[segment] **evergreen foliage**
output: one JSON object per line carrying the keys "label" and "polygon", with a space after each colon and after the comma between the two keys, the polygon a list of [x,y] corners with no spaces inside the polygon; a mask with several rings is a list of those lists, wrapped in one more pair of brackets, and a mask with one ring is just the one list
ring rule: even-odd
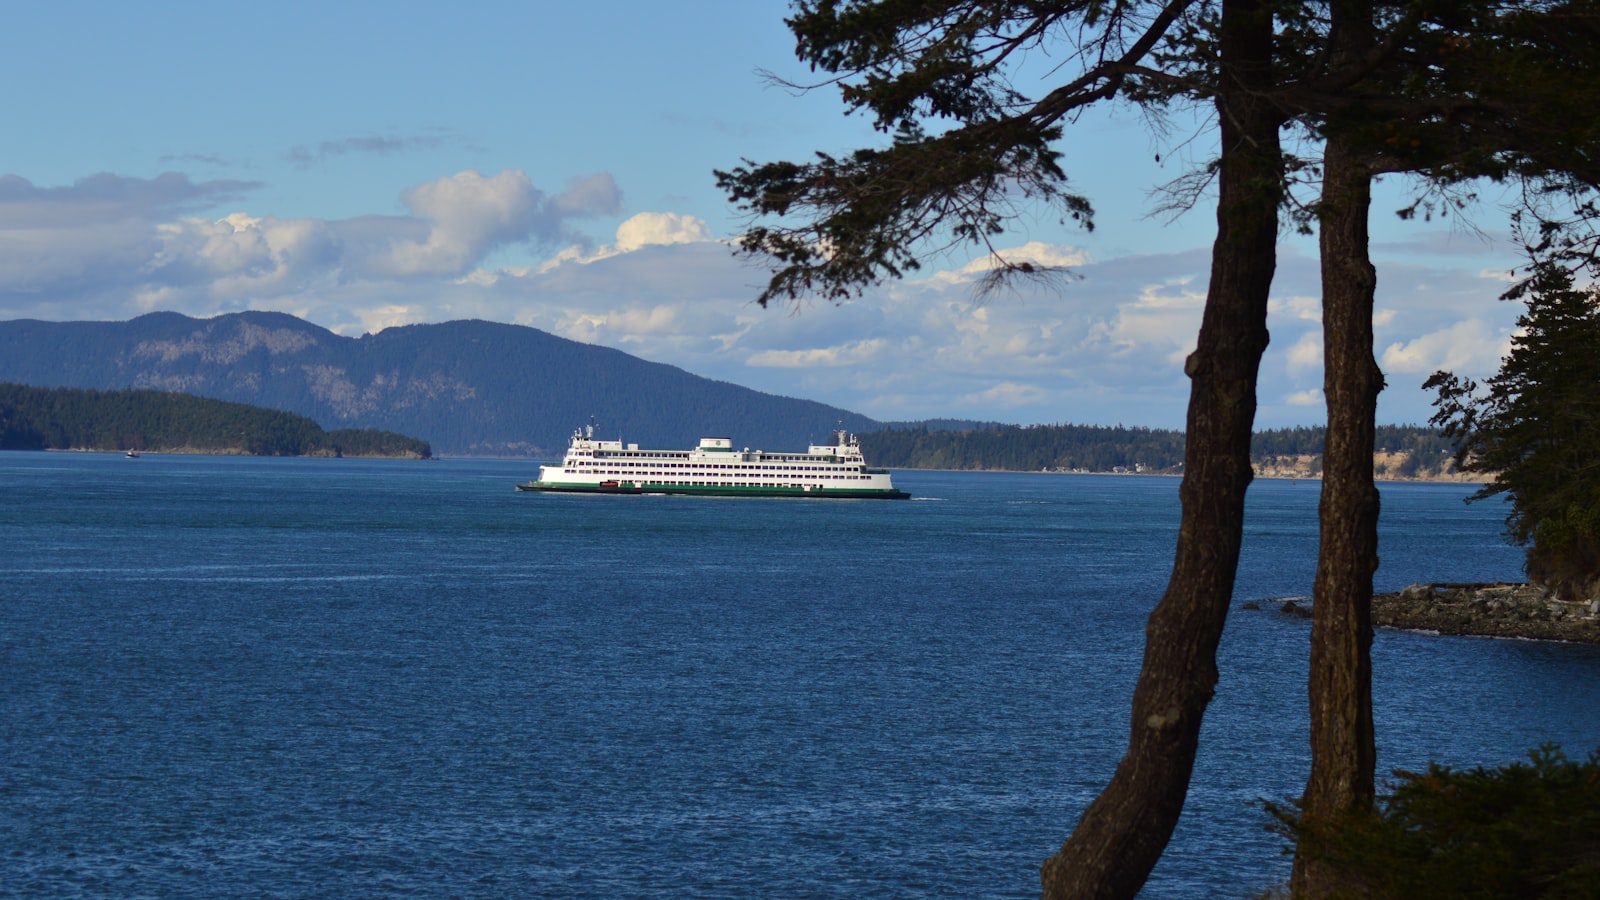
{"label": "evergreen foliage", "polygon": [[[862,435],[863,453],[876,465],[905,468],[1114,471],[1120,469],[1167,473],[1181,472],[1185,441],[1182,431],[1118,426],[1056,425],[995,425],[963,430],[934,430],[926,427],[889,430]],[[1379,426],[1376,447],[1383,452],[1407,453],[1406,460],[1392,473],[1405,478],[1437,474],[1450,458],[1452,446],[1439,429],[1405,425]],[[1326,430],[1318,426],[1269,430],[1254,434],[1252,456],[1259,464],[1274,458],[1321,454]]]}
{"label": "evergreen foliage", "polygon": [[[1069,186],[1059,147],[1065,124],[1081,108],[1117,96],[1126,86],[1132,66],[1145,58],[1184,12],[1188,3],[1105,3],[1101,0],[1066,0],[1052,4],[958,0],[918,3],[799,0],[787,23],[796,38],[796,56],[839,88],[846,109],[866,116],[885,139],[883,145],[841,154],[819,152],[806,161],[752,162],[716,173],[720,187],[755,223],[739,238],[742,251],[772,261],[774,274],[757,299],[762,304],[814,295],[842,302],[869,286],[918,269],[928,254],[949,246],[973,245],[991,250],[990,287],[1013,278],[1048,277],[1048,270],[1031,262],[1002,258],[990,244],[1028,201],[1088,226],[1093,222],[1090,201]],[[1016,58],[1049,46],[1062,53],[1063,84],[1030,97],[1010,78]]]}
{"label": "evergreen foliage", "polygon": [[1270,807],[1284,831],[1297,842],[1299,849],[1336,869],[1344,891],[1333,896],[1403,898],[1600,898],[1600,751],[1583,762],[1574,762],[1549,745],[1530,754],[1530,761],[1493,769],[1452,770],[1432,764],[1426,773],[1398,772],[1399,784],[1371,810],[1346,813],[1330,820],[1312,822],[1282,807]]}
{"label": "evergreen foliage", "polygon": [[1506,493],[1512,504],[1506,523],[1510,539],[1527,547],[1526,570],[1531,580],[1551,587],[1566,598],[1600,595],[1600,288],[1574,289],[1571,274],[1560,265],[1538,263],[1523,295],[1528,306],[1499,372],[1482,385],[1446,372],[1436,372],[1425,386],[1437,390],[1435,421],[1455,443],[1457,460],[1463,469],[1495,476],[1473,499]]}
{"label": "evergreen foliage", "polygon": [[431,457],[428,443],[392,432],[350,429],[328,432],[305,416],[247,405],[159,391],[102,391],[0,384],[0,449],[49,449],[232,452],[274,456],[325,455]]}

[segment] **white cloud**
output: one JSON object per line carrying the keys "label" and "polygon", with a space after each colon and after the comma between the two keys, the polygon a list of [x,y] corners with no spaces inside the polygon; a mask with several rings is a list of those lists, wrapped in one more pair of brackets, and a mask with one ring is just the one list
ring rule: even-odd
{"label": "white cloud", "polygon": [[1003,381],[984,390],[968,394],[958,399],[958,403],[985,408],[997,407],[1009,409],[1037,402],[1046,396],[1046,392],[1034,385]]}
{"label": "white cloud", "polygon": [[411,222],[397,223],[396,233],[389,235],[390,249],[386,263],[378,264],[380,273],[404,276],[461,274],[499,246],[533,240],[551,241],[563,236],[563,221],[572,217],[614,212],[620,203],[620,194],[609,175],[593,176],[574,183],[565,193],[549,199],[535,187],[524,172],[509,169],[491,177],[469,170],[419,185],[400,195],[413,220],[426,224],[426,236],[416,240],[404,233],[414,229]]}
{"label": "white cloud", "polygon": [[1382,354],[1381,365],[1386,372],[1412,374],[1427,374],[1441,369],[1467,375],[1477,375],[1494,371],[1510,348],[1510,333],[1493,331],[1482,319],[1470,318],[1404,342],[1398,341],[1389,344]]}
{"label": "white cloud", "polygon": [[[696,217],[669,212],[640,212],[622,222],[616,230],[615,243],[602,246],[591,252],[586,252],[582,246],[574,245],[566,247],[532,271],[547,272],[567,263],[585,265],[647,247],[710,242],[716,240],[704,221]],[[498,273],[481,277],[494,278],[502,274],[523,277],[531,273],[528,268],[508,268]]]}
{"label": "white cloud", "polygon": [[1291,393],[1285,396],[1283,403],[1292,406],[1303,407],[1316,406],[1322,404],[1323,396],[1322,390],[1314,388]]}
{"label": "white cloud", "polygon": [[783,368],[833,367],[855,364],[870,360],[884,348],[886,342],[882,338],[856,341],[832,347],[789,350],[764,350],[751,355],[746,360],[746,365],[757,367]]}
{"label": "white cloud", "polygon": [[275,296],[371,281],[431,280],[465,273],[496,249],[513,244],[546,245],[576,239],[570,220],[617,212],[621,195],[613,179],[604,173],[575,180],[560,195],[547,196],[521,171],[507,170],[491,177],[469,170],[414,186],[400,194],[408,215],[338,219],[285,219],[239,211],[217,220],[193,216],[194,210],[233,199],[254,184],[228,181],[196,183],[173,172],[149,180],[99,174],[65,187],[40,188],[17,176],[0,177],[0,311],[19,309],[18,295],[51,295],[53,302],[129,303],[135,310],[159,296],[196,311],[222,311],[276,300]]}
{"label": "white cloud", "polygon": [[476,171],[467,171],[420,185],[402,193],[402,202],[414,216],[431,223],[427,239],[422,242],[398,242],[394,248],[396,271],[401,274],[452,274],[461,271],[495,246],[527,238],[532,233],[543,197],[525,173],[508,170],[488,179]]}
{"label": "white cloud", "polygon": [[1293,376],[1321,370],[1323,362],[1323,336],[1320,328],[1305,332],[1287,351],[1287,371]]}
{"label": "white cloud", "polygon": [[616,248],[623,253],[644,247],[710,241],[713,237],[704,221],[692,216],[666,212],[641,212],[624,221],[618,228],[616,234]]}
{"label": "white cloud", "polygon": [[1275,315],[1287,312],[1297,319],[1307,321],[1320,322],[1321,316],[1321,305],[1319,297],[1302,295],[1297,295],[1284,298],[1273,298],[1269,304],[1269,314]]}
{"label": "white cloud", "polygon": [[1181,276],[1158,283],[1144,285],[1134,302],[1119,305],[1114,317],[1093,327],[1081,345],[1084,349],[1098,347],[1109,348],[1113,355],[1123,355],[1154,349],[1162,351],[1160,358],[1168,363],[1179,363],[1195,349],[1201,312],[1204,305],[1205,291],[1194,286],[1194,276]]}
{"label": "white cloud", "polygon": [[179,173],[167,173],[148,179],[100,173],[61,187],[39,187],[16,175],[0,176],[0,312],[8,306],[7,297],[27,302],[56,303],[115,285],[127,297],[140,292],[141,273],[159,263],[164,241],[152,224],[219,202],[228,202],[257,187],[256,183],[237,181],[194,182]]}
{"label": "white cloud", "polygon": [[422,322],[422,311],[412,306],[391,304],[382,306],[370,307],[354,310],[353,314],[360,325],[359,329],[343,329],[360,333],[374,333],[389,328]]}
{"label": "white cloud", "polygon": [[570,313],[556,322],[555,330],[573,339],[591,343],[634,343],[651,336],[674,336],[684,328],[681,316],[682,310],[672,305],[655,305],[646,307],[632,306],[595,313],[580,312]]}

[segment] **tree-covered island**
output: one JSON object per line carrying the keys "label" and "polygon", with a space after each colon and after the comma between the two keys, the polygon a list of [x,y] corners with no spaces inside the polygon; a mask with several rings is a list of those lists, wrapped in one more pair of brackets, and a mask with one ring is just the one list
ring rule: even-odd
{"label": "tree-covered island", "polygon": [[[1185,433],[1174,429],[1069,424],[1015,425],[992,424],[966,429],[897,428],[862,435],[864,451],[875,464],[896,468],[1167,474],[1183,474]],[[1407,425],[1378,426],[1373,461],[1379,477],[1396,480],[1457,480],[1462,477],[1452,443],[1440,429]],[[1312,478],[1321,476],[1326,428],[1315,426],[1257,431],[1251,441],[1251,460],[1257,474],[1264,477]]]}
{"label": "tree-covered island", "polygon": [[243,404],[152,390],[124,390],[104,391],[0,384],[0,450],[122,450],[286,456],[372,457],[428,459],[433,455],[429,443],[401,434],[371,429],[326,430],[305,416]]}

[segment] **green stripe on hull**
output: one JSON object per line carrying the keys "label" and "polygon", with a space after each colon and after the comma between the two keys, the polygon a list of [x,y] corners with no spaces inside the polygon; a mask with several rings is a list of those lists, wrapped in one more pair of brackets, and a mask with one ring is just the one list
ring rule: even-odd
{"label": "green stripe on hull", "polygon": [[605,487],[586,483],[555,483],[533,481],[516,485],[519,491],[556,493],[612,494],[672,494],[710,496],[784,497],[842,499],[908,499],[909,493],[894,489],[815,488],[809,491],[802,488],[779,487],[723,486],[708,485],[696,486],[646,484],[642,487],[628,486]]}

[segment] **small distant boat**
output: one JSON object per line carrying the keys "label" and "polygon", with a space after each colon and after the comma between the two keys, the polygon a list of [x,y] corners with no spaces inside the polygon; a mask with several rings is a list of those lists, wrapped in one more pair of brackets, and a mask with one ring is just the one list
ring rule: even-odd
{"label": "small distant boat", "polygon": [[140,451],[129,449],[131,450],[126,451],[124,455],[127,458],[133,459],[140,458]]}

